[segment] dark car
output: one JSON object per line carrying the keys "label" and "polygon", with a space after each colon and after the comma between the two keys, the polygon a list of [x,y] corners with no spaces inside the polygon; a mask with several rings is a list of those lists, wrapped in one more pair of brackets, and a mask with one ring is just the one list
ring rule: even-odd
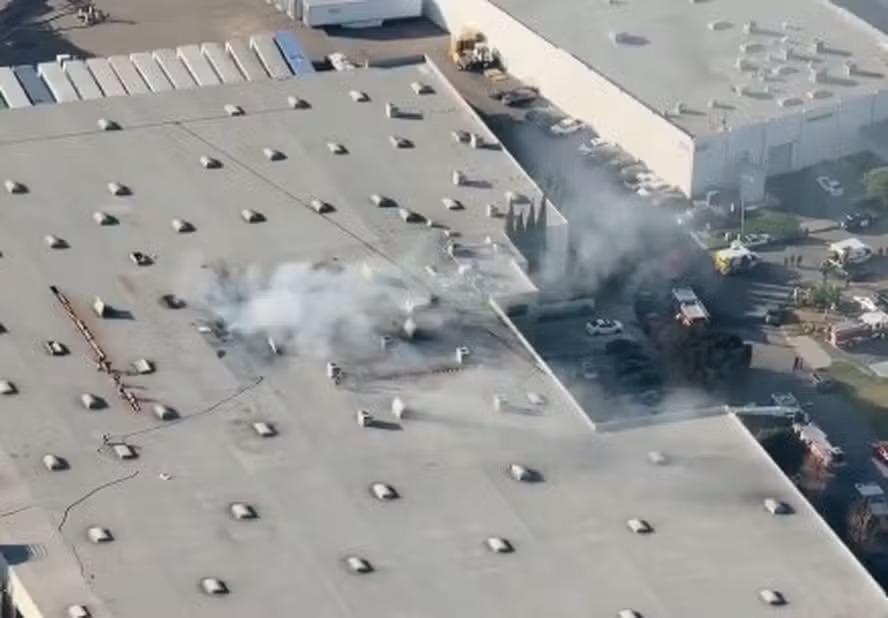
{"label": "dark car", "polygon": [[608,356],[620,356],[622,355],[641,351],[642,349],[641,345],[637,342],[633,340],[624,338],[619,338],[608,342],[603,349]]}
{"label": "dark car", "polygon": [[515,107],[527,104],[533,102],[538,96],[536,91],[531,88],[524,87],[522,88],[517,88],[505,93],[499,100],[506,106]]}
{"label": "dark car", "polygon": [[874,213],[867,211],[857,211],[857,212],[846,214],[839,222],[840,227],[849,231],[858,231],[867,229],[874,225],[877,221],[877,217]]}
{"label": "dark car", "polygon": [[772,307],[766,310],[763,319],[765,324],[775,326],[780,326],[789,321],[791,313],[788,307],[782,306]]}
{"label": "dark car", "polygon": [[812,384],[818,392],[827,393],[834,391],[836,387],[835,381],[829,376],[815,372],[813,372],[810,377]]}
{"label": "dark car", "polygon": [[880,289],[875,292],[875,299],[878,305],[883,309],[888,309],[888,289]]}

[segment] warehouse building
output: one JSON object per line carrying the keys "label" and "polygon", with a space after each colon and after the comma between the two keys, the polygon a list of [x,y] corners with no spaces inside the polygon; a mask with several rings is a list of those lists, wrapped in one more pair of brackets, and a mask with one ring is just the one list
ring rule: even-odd
{"label": "warehouse building", "polygon": [[716,187],[740,187],[749,201],[762,198],[764,177],[785,173],[866,149],[863,136],[871,125],[888,119],[888,70],[883,35],[823,0],[739,1],[650,0],[578,2],[558,0],[543,3],[520,0],[428,0],[425,10],[431,19],[454,34],[471,27],[482,32],[500,52],[509,71],[531,84],[566,112],[591,124],[604,138],[617,143],[687,194],[697,195]]}
{"label": "warehouse building", "polygon": [[788,618],[871,618],[888,615],[884,594],[734,417],[722,415],[595,433],[578,405],[510,329],[503,305],[535,295],[532,262],[559,255],[565,222],[430,63],[389,69],[366,69],[9,110],[0,115],[2,282],[0,352],[0,547],[5,618],[240,618],[256,614],[321,618],[449,618],[618,616],[622,618],[767,618],[775,611]]}

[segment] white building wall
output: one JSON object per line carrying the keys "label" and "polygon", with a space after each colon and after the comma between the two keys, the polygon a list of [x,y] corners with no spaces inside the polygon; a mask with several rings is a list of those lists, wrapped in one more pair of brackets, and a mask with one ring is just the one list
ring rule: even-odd
{"label": "white building wall", "polygon": [[458,33],[465,28],[479,29],[500,53],[508,71],[525,82],[538,86],[546,97],[566,112],[591,124],[604,138],[618,143],[629,152],[639,158],[666,180],[685,191],[691,190],[693,147],[691,137],[596,73],[574,57],[548,42],[485,0],[427,0],[426,11],[429,18],[450,32]]}

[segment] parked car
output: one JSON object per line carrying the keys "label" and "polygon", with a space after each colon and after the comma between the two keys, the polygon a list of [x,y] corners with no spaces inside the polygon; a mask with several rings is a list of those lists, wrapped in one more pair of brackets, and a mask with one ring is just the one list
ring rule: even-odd
{"label": "parked car", "polygon": [[739,236],[738,240],[742,246],[750,249],[753,248],[765,246],[773,242],[773,238],[768,234],[764,233],[758,234],[746,234]]}
{"label": "parked car", "polygon": [[532,102],[537,99],[538,94],[536,90],[528,87],[520,87],[509,91],[502,95],[500,101],[505,105],[511,107],[515,107],[527,104]]}
{"label": "parked car", "polygon": [[598,318],[586,323],[585,328],[588,335],[595,336],[620,334],[623,330],[623,326],[620,321],[600,318]]}
{"label": "parked car", "polygon": [[584,126],[583,122],[575,118],[567,117],[552,125],[548,130],[554,135],[569,135],[580,131]]}
{"label": "parked car", "polygon": [[858,211],[852,213],[846,214],[839,222],[840,227],[851,232],[868,229],[877,222],[877,218],[874,213],[866,211]]}
{"label": "parked car", "polygon": [[586,155],[592,154],[611,144],[599,136],[593,136],[587,143],[581,144],[578,148],[578,150],[581,154]]}
{"label": "parked car", "polygon": [[326,56],[331,65],[336,71],[340,71],[354,69],[356,68],[355,64],[344,54],[341,52],[334,52]]}
{"label": "parked car", "polygon": [[816,178],[817,184],[827,193],[834,197],[840,197],[844,195],[844,189],[842,185],[838,180],[825,176],[820,176]]}
{"label": "parked car", "polygon": [[788,307],[784,306],[775,306],[767,309],[764,314],[763,320],[765,324],[773,326],[780,326],[789,321],[791,313]]}

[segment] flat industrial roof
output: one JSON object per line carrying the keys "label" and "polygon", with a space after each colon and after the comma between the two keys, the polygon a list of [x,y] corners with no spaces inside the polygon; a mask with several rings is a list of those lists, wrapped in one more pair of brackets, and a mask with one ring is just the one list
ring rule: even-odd
{"label": "flat industrial roof", "polygon": [[[42,616],[61,616],[70,604],[85,604],[95,618],[124,618],[267,615],[464,617],[613,615],[628,607],[646,616],[751,618],[773,614],[758,592],[773,587],[790,601],[780,614],[797,618],[888,616],[884,595],[733,417],[721,416],[597,434],[483,302],[483,287],[468,286],[443,255],[440,230],[409,225],[371,204],[366,195],[377,189],[441,219],[469,239],[495,233],[496,221],[476,212],[472,205],[510,190],[535,190],[502,150],[474,150],[449,139],[452,129],[486,130],[424,65],[66,104],[0,114],[0,151],[4,176],[22,183],[28,192],[0,194],[0,324],[0,378],[12,381],[18,392],[1,396],[4,431],[0,432],[0,540],[18,594],[27,593]],[[389,299],[366,289],[401,271],[414,288],[439,294],[442,305],[416,314],[423,336],[377,345],[374,315]],[[205,306],[207,286],[226,294],[239,320],[289,327],[281,355],[273,355],[261,332],[234,335],[217,325]],[[87,343],[50,290],[57,285],[143,409],[136,413],[116,395],[110,376],[97,370]],[[466,211],[447,211],[438,204],[455,164],[485,183],[465,188]],[[394,123],[383,114],[383,99],[414,113],[396,124],[416,145],[401,160],[386,140]],[[519,483],[506,473],[513,462],[541,471],[542,483]],[[389,483],[402,496],[397,501],[379,502],[368,489],[373,482]],[[795,514],[774,518],[761,504],[768,496],[789,502]],[[375,571],[358,577],[343,565],[352,554],[369,560]],[[207,596],[199,583],[210,576],[226,583],[228,595]],[[510,540],[514,554],[493,554],[484,545],[492,535]],[[238,521],[228,510],[236,501],[253,505],[258,518]],[[338,387],[324,375],[326,360],[338,361],[346,376]],[[637,536],[626,529],[628,518],[649,520],[655,533]],[[355,412],[363,407],[383,422],[376,428],[359,428]],[[320,216],[304,204],[319,194],[337,211]],[[90,309],[96,295],[119,311],[101,320]],[[175,408],[180,420],[160,421],[151,411],[156,403]],[[176,311],[158,302],[164,293],[177,293],[189,303]],[[83,392],[103,398],[108,408],[87,410],[78,399]],[[48,471],[42,460],[47,453],[67,460],[68,470]],[[96,544],[87,537],[90,527],[106,527],[114,540]],[[52,357],[43,348],[47,339],[65,343],[71,354]],[[437,94],[416,98],[409,83],[427,80]],[[156,371],[144,376],[127,369],[140,358],[151,360]],[[244,207],[261,212],[267,220],[249,225],[238,217]],[[388,411],[395,396],[405,401],[409,412],[401,421]],[[313,103],[309,110],[290,110],[285,98],[298,95]],[[342,140],[350,154],[333,156],[325,147],[328,139]],[[271,422],[278,435],[261,439],[251,426]],[[100,115],[121,123],[120,131],[97,131]],[[139,457],[120,461],[112,447],[125,444]],[[107,182],[125,183],[132,195],[111,196]],[[354,103],[348,89],[365,88],[372,102]],[[173,217],[193,223],[192,233],[175,233]],[[270,294],[266,274],[272,270],[284,295]],[[261,151],[278,147],[287,159],[269,162]],[[127,257],[141,251],[154,263],[137,267]],[[463,368],[453,364],[460,345],[471,352]],[[97,209],[116,218],[116,225],[97,225]],[[244,116],[227,116],[224,103],[243,105]],[[219,158],[219,169],[203,169],[201,155]],[[420,276],[430,262],[440,274]],[[46,234],[65,241],[50,249]]]}
{"label": "flat industrial roof", "polygon": [[[563,0],[540,3],[533,0],[489,0],[526,26],[594,69],[657,112],[668,114],[670,121],[693,135],[704,135],[790,113],[832,105],[841,100],[882,90],[886,88],[885,50],[873,30],[858,27],[827,2],[819,0],[759,0],[727,1],[649,0],[578,2]],[[817,84],[809,78],[809,64],[826,73]],[[857,71],[849,77],[843,64],[855,62]],[[812,47],[817,38],[823,42],[818,52]],[[683,113],[675,113],[677,103],[683,105]],[[613,42],[618,32],[622,42]],[[746,94],[737,93],[742,85]],[[743,70],[737,64],[742,57]]]}

